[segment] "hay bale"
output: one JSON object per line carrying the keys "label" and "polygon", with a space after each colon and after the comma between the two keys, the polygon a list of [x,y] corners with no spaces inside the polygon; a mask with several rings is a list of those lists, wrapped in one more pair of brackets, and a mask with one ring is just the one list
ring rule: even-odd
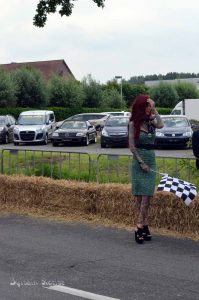
{"label": "hay bale", "polygon": [[[0,175],[1,184],[0,195],[0,206],[14,207],[23,210],[24,208],[29,209],[37,209],[43,213],[56,212],[63,216],[71,213],[87,217],[94,215],[104,219],[108,219],[114,222],[126,225],[135,225],[137,216],[136,202],[134,198],[131,194],[131,186],[127,184],[102,184],[60,180],[54,180],[49,178],[43,177],[8,176]],[[199,196],[194,199],[193,203],[188,207],[178,198],[174,195],[170,193],[160,192],[156,192],[151,202],[149,221],[152,226],[158,228],[171,229],[181,233],[193,233],[199,236]]]}

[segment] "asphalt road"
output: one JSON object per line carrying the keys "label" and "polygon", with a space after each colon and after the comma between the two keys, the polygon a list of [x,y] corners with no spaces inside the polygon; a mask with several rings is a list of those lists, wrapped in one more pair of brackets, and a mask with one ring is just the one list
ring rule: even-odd
{"label": "asphalt road", "polygon": [[[82,146],[74,145],[70,146],[62,145],[57,147],[53,147],[51,143],[47,143],[49,144],[45,146],[43,145],[38,145],[34,144],[26,145],[14,146],[12,143],[5,145],[0,145],[0,148],[5,149],[22,149],[33,150],[62,151],[79,152],[83,152],[91,154],[101,154],[99,153],[108,154],[127,155],[131,155],[129,148],[105,148],[105,149],[100,147],[100,144],[91,144],[88,146]],[[156,154],[156,156],[165,157],[171,157],[190,158],[194,158],[193,152],[192,149],[177,149],[169,148],[171,149],[167,149],[155,150]]]}
{"label": "asphalt road", "polygon": [[[134,300],[174,300],[178,299],[189,300],[199,300],[199,243],[189,240],[177,239],[160,236],[154,236],[152,241],[141,245],[135,244],[133,233],[125,230],[119,230],[88,225],[58,223],[47,220],[10,215],[11,216],[0,216],[0,300],[30,300],[35,299],[44,300],[84,299],[109,300],[113,299]],[[73,295],[68,293],[73,289]]]}

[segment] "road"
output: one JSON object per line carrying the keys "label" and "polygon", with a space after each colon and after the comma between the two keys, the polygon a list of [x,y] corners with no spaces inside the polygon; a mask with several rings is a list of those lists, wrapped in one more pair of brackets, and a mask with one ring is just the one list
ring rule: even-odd
{"label": "road", "polygon": [[[53,147],[51,143],[45,146],[43,145],[36,145],[34,144],[30,145],[26,145],[14,146],[13,144],[1,145],[0,148],[5,149],[20,149],[35,150],[60,151],[81,152],[85,152],[91,154],[101,154],[99,153],[108,154],[127,155],[131,154],[130,150],[127,148],[105,148],[105,149],[100,147],[100,144],[91,144],[88,146],[80,146],[76,145],[72,146],[63,146]],[[160,150],[155,150],[156,156],[165,157],[173,157],[190,158],[194,158],[192,149],[164,149]]]}
{"label": "road", "polygon": [[31,300],[35,299],[44,300],[86,299],[103,300],[121,299],[126,300],[174,300],[178,299],[187,300],[199,300],[199,242],[160,236],[154,236],[152,241],[141,245],[135,244],[133,233],[125,230],[120,230],[91,225],[60,223],[46,220],[12,215],[6,216],[0,216],[0,248],[0,300]]}

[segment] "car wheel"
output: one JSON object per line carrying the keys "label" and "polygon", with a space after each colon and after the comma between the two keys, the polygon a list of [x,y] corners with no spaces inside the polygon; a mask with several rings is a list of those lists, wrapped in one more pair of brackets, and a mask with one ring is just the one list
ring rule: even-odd
{"label": "car wheel", "polygon": [[17,146],[20,144],[18,142],[14,142],[14,145]]}
{"label": "car wheel", "polygon": [[58,146],[58,143],[56,142],[52,142],[53,147],[54,146]]}
{"label": "car wheel", "polygon": [[106,148],[107,145],[105,143],[101,143],[101,148]]}
{"label": "car wheel", "polygon": [[89,138],[87,134],[86,139],[83,143],[84,146],[88,146],[89,144]]}

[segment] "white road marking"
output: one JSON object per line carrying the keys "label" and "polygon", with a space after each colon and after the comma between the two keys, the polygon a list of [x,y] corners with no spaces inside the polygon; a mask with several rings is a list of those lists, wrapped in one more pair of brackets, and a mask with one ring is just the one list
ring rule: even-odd
{"label": "white road marking", "polygon": [[77,296],[82,297],[87,299],[96,300],[119,300],[121,299],[108,297],[105,296],[92,293],[81,290],[76,289],[59,285],[53,285],[55,286],[45,287],[45,288],[56,291],[60,292]]}

